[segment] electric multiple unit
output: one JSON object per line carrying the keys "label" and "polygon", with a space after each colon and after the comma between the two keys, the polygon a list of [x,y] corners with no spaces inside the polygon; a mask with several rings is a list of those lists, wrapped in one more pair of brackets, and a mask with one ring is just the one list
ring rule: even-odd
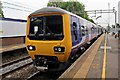
{"label": "electric multiple unit", "polygon": [[41,71],[53,71],[65,69],[70,62],[75,56],[79,54],[80,56],[80,52],[83,48],[84,50],[84,45],[88,43],[99,35],[102,34],[102,29],[94,24],[74,14],[62,9],[54,7],[45,7],[47,8],[43,8],[34,12],[28,16],[27,24],[26,39],[26,46],[29,54],[33,61],[34,66]]}

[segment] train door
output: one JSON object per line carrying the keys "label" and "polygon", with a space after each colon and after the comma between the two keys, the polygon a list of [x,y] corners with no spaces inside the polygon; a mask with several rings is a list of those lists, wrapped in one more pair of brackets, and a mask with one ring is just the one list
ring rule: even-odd
{"label": "train door", "polygon": [[78,44],[79,42],[78,30],[78,26],[79,24],[78,23],[79,21],[77,17],[73,16],[71,16],[71,29],[72,41],[72,46],[74,46]]}

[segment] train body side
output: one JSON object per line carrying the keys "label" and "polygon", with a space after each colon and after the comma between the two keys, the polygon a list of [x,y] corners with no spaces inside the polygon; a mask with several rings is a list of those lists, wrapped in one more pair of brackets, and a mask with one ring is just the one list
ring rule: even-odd
{"label": "train body side", "polygon": [[71,56],[75,55],[77,51],[78,53],[78,50],[80,54],[80,51],[84,48],[86,48],[84,47],[88,45],[85,45],[91,43],[92,40],[96,38],[97,38],[98,35],[97,30],[97,26],[88,21],[87,21],[84,19],[71,15],[70,16],[70,21],[71,33],[72,43]]}

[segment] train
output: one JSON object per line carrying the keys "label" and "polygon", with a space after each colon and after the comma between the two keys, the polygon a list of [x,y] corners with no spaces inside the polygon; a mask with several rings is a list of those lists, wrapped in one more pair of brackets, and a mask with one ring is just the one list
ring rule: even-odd
{"label": "train", "polygon": [[45,7],[34,12],[29,15],[27,20],[26,37],[26,46],[28,53],[30,56],[32,58],[34,67],[41,71],[45,72],[46,71],[57,71],[64,70],[76,56],[81,54],[80,51],[82,51],[85,47],[86,44],[90,44],[91,42],[92,41],[103,33],[102,28],[91,22],[77,15],[60,8],[56,7]]}

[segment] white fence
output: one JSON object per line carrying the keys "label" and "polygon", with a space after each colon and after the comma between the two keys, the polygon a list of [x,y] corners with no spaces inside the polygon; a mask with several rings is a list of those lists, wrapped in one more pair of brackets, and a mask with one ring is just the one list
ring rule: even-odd
{"label": "white fence", "polygon": [[3,18],[1,19],[0,20],[0,38],[7,37],[14,37],[21,36],[25,36],[26,30],[26,20],[13,19],[7,18]]}

